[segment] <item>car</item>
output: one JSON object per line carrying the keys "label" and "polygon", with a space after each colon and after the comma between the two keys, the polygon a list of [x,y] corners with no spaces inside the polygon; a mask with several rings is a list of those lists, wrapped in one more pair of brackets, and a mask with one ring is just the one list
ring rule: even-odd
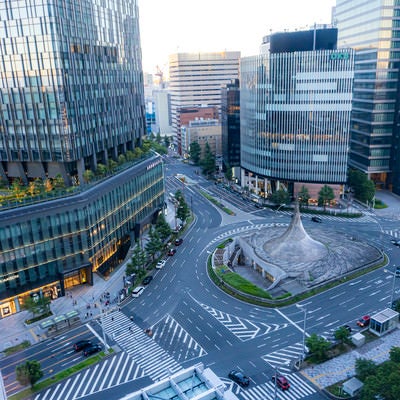
{"label": "car", "polygon": [[352,331],[351,327],[349,325],[345,325],[341,327],[345,329],[350,333],[352,332]]}
{"label": "car", "polygon": [[245,376],[242,372],[235,370],[231,370],[228,375],[229,380],[230,379],[241,386],[249,386],[250,381],[249,377]]}
{"label": "car", "polygon": [[400,247],[400,240],[396,239],[391,239],[391,243],[396,246]]}
{"label": "car", "polygon": [[370,316],[368,315],[366,315],[357,320],[357,325],[360,327],[365,327],[369,325],[370,321]]}
{"label": "car", "polygon": [[183,243],[183,239],[182,238],[177,238],[179,239],[176,239],[174,244],[176,245],[174,246],[178,246],[182,244]]}
{"label": "car", "polygon": [[323,222],[322,221],[322,219],[320,217],[314,216],[310,219],[314,222],[319,223]]}
{"label": "car", "polygon": [[83,350],[83,354],[85,357],[89,357],[88,356],[96,353],[101,351],[102,349],[101,345],[97,344],[95,344],[87,347]]}
{"label": "car", "polygon": [[142,282],[143,285],[147,285],[152,281],[153,277],[152,275],[149,275],[145,277]]}
{"label": "car", "polygon": [[133,289],[132,293],[132,297],[137,298],[142,294],[145,288],[143,286],[139,286],[134,289]]}
{"label": "car", "polygon": [[92,342],[89,340],[81,340],[75,343],[74,343],[73,347],[75,351],[80,351],[86,348],[87,347],[92,346]]}
{"label": "car", "polygon": [[164,259],[159,261],[158,261],[156,265],[156,269],[160,269],[163,268],[166,263],[166,260]]}
{"label": "car", "polygon": [[170,248],[167,254],[168,256],[172,256],[176,253],[176,249],[171,248],[171,250]]}
{"label": "car", "polygon": [[277,385],[278,386],[283,390],[287,390],[290,388],[290,384],[287,379],[287,378],[282,375],[280,375],[274,376],[276,375],[272,376],[272,380],[275,384],[275,380]]}

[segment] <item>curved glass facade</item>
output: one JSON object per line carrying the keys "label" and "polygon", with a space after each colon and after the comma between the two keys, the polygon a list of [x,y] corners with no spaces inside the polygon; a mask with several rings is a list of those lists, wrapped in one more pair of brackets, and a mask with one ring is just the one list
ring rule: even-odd
{"label": "curved glass facade", "polygon": [[346,49],[342,51],[328,50],[268,54],[241,59],[240,102],[241,140],[241,166],[246,170],[259,176],[279,180],[295,182],[330,183],[344,183],[346,179],[352,94],[354,51]]}
{"label": "curved glass facade", "polygon": [[0,213],[0,316],[17,311],[25,295],[41,291],[46,287],[52,296],[64,295],[65,289],[78,284],[87,283],[91,284],[91,273],[96,270],[105,276],[123,260],[133,237],[138,237],[143,229],[155,218],[164,203],[164,180],[162,160],[157,156],[142,162],[76,195],[29,206],[6,210]]}

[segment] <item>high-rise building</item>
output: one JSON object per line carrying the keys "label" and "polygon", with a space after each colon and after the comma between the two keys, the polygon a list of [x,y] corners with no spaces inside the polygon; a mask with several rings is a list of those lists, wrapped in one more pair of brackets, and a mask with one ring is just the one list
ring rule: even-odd
{"label": "high-rise building", "polygon": [[234,51],[222,51],[224,52],[202,53],[179,53],[171,55],[169,59],[169,73],[170,79],[169,90],[171,94],[171,110],[172,124],[176,138],[176,143],[180,152],[180,127],[178,123],[178,110],[182,108],[197,106],[213,106],[217,107],[219,114],[221,107],[221,88],[233,80],[239,78],[239,68],[240,52]]}
{"label": "high-rise building", "polygon": [[222,134],[222,152],[224,168],[240,167],[240,97],[239,80],[237,79],[227,85],[222,90],[221,118]]}
{"label": "high-rise building", "polygon": [[116,159],[120,155],[140,144],[145,125],[143,86],[137,0],[121,0],[102,2],[91,0],[72,0],[64,1],[44,0],[40,2],[3,0],[0,4],[0,57],[2,65],[0,72],[0,161],[0,174],[4,179],[18,177],[26,182],[31,178],[51,178],[60,174],[67,183],[81,181],[85,169],[95,169],[98,163],[106,164],[110,158]]}
{"label": "high-rise building", "polygon": [[[292,195],[296,195],[295,185],[311,183],[340,185],[346,182],[353,72],[353,50],[335,51],[337,30],[333,29],[315,29],[307,32],[290,32],[284,35],[266,37],[270,42],[270,51],[255,57],[243,58],[241,62],[240,97],[241,161],[241,185],[246,186],[260,196],[265,197],[283,185]],[[302,43],[298,52],[296,43]]]}
{"label": "high-rise building", "polygon": [[141,144],[141,139],[145,133],[144,103],[137,2],[133,0],[98,1],[94,0],[43,0],[39,2],[28,0],[1,0],[0,7],[0,175],[4,179],[21,178],[25,183],[34,178],[53,178],[60,174],[66,183],[81,183],[86,169],[95,169],[99,163],[107,164],[110,159],[119,160],[118,170],[89,183],[71,188],[65,193],[48,194],[45,203],[34,196],[7,203],[3,198],[0,207],[0,318],[22,310],[26,298],[45,296],[53,298],[64,295],[66,291],[76,285],[93,284],[93,272],[105,276],[118,266],[126,255],[130,246],[155,219],[164,204],[164,177],[161,157],[150,153],[135,157],[134,149]]}
{"label": "high-rise building", "polygon": [[379,0],[336,0],[335,22],[338,28],[338,47],[352,48],[356,50],[353,102],[351,124],[349,166],[363,171],[376,183],[377,187],[392,189],[395,193],[400,194],[400,169],[399,76],[400,54],[400,2],[396,0],[391,1]]}

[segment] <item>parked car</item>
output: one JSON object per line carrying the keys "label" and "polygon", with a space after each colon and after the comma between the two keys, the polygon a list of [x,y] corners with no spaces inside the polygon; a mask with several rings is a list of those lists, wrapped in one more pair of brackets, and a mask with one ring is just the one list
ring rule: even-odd
{"label": "parked car", "polygon": [[152,275],[148,275],[150,276],[146,276],[143,280],[142,283],[143,285],[147,285],[152,281],[153,277]]}
{"label": "parked car", "polygon": [[164,259],[159,261],[158,261],[156,265],[156,269],[160,269],[163,268],[166,263],[166,260]]}
{"label": "parked car", "polygon": [[245,376],[242,372],[235,370],[231,370],[228,375],[228,378],[232,380],[241,386],[248,386],[250,382],[250,381],[249,377]]}
{"label": "parked car", "polygon": [[290,385],[286,377],[285,377],[281,375],[275,376],[276,375],[272,376],[272,380],[275,384],[275,379],[276,381],[277,386],[278,386],[283,390],[288,390],[290,387]]}
{"label": "parked car", "polygon": [[102,349],[101,345],[97,344],[96,344],[89,346],[84,349],[83,351],[83,355],[86,357],[90,355],[94,354],[101,351]]}
{"label": "parked car", "polygon": [[132,297],[137,298],[142,294],[145,288],[143,286],[139,286],[135,288],[132,292]]}
{"label": "parked car", "polygon": [[80,351],[92,345],[92,342],[89,340],[81,340],[75,343],[74,343],[73,347],[75,351]]}
{"label": "parked car", "polygon": [[183,243],[183,239],[181,238],[179,238],[175,240],[175,246],[178,246],[182,244]]}
{"label": "parked car", "polygon": [[176,253],[176,249],[171,248],[171,250],[170,248],[167,254],[168,256],[172,256]]}
{"label": "parked car", "polygon": [[370,321],[370,316],[368,315],[366,315],[357,320],[357,325],[361,327],[365,327],[369,325]]}
{"label": "parked car", "polygon": [[314,222],[319,223],[323,222],[322,221],[322,219],[320,217],[314,216],[310,219]]}

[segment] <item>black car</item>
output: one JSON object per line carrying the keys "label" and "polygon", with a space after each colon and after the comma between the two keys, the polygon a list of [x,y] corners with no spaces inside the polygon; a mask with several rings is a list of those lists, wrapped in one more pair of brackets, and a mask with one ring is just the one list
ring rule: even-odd
{"label": "black car", "polygon": [[74,350],[76,351],[80,351],[90,346],[92,346],[92,342],[89,340],[81,340],[77,342],[73,345]]}
{"label": "black car", "polygon": [[391,243],[396,246],[400,247],[400,240],[396,239],[391,239]]}
{"label": "black car", "polygon": [[178,246],[182,244],[183,243],[183,239],[181,238],[177,239],[175,241],[175,246]]}
{"label": "black car", "polygon": [[143,282],[142,280],[143,285],[147,285],[148,284],[152,281],[153,277],[152,275],[148,275],[150,276],[146,276],[143,280]]}
{"label": "black car", "polygon": [[248,386],[250,382],[250,379],[242,373],[239,371],[233,370],[229,372],[228,377],[228,378],[232,380],[241,386]]}
{"label": "black car", "polygon": [[310,219],[314,222],[321,223],[322,221],[322,219],[320,217],[314,216]]}
{"label": "black car", "polygon": [[84,347],[83,354],[86,357],[90,355],[94,354],[101,351],[102,349],[102,348],[99,344],[96,344],[89,346],[85,348]]}

